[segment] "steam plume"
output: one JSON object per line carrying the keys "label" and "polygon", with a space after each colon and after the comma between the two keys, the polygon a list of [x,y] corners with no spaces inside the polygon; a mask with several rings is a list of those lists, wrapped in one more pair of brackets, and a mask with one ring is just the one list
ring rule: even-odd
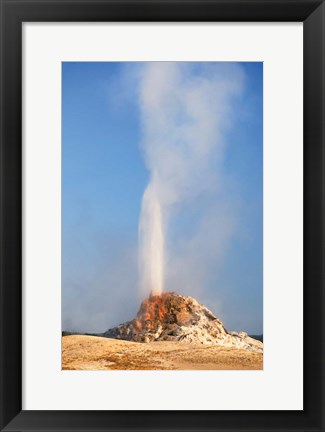
{"label": "steam plume", "polygon": [[191,63],[169,62],[151,62],[142,64],[139,96],[143,135],[142,148],[146,164],[150,174],[149,183],[143,195],[139,226],[139,234],[140,280],[143,291],[161,293],[164,288],[164,281],[168,273],[168,263],[169,254],[166,248],[169,238],[169,228],[174,215],[185,205],[191,202],[204,193],[215,190],[220,186],[221,176],[221,164],[224,151],[224,131],[231,123],[232,111],[231,107],[232,97],[241,90],[243,77],[241,68],[237,64],[227,63]]}
{"label": "steam plume", "polygon": [[156,191],[155,191],[152,183],[150,182],[143,196],[139,230],[140,234],[141,247],[140,254],[141,252],[140,262],[143,287],[147,290],[160,294],[163,289],[164,271],[164,237],[163,228],[161,206]]}

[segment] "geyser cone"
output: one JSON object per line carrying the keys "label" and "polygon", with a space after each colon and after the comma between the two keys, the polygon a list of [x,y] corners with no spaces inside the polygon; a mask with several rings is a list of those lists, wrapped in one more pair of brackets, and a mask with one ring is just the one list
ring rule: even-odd
{"label": "geyser cone", "polygon": [[120,325],[102,334],[102,336],[139,342],[168,341],[197,343],[209,345],[220,345],[241,348],[259,352],[263,350],[263,343],[251,338],[244,332],[228,332],[225,328],[221,320],[216,317],[211,311],[199,303],[192,297],[187,297],[174,293],[166,292],[159,295],[151,293],[149,297],[142,302],[136,317],[131,321]]}

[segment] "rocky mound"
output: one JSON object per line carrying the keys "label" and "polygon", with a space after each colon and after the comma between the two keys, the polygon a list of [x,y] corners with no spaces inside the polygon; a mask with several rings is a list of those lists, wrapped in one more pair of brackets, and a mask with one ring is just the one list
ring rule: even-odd
{"label": "rocky mound", "polygon": [[166,292],[160,295],[155,295],[151,294],[148,299],[142,302],[136,318],[131,321],[124,323],[101,334],[104,337],[138,342],[169,341],[174,341],[193,342],[210,345],[218,345],[241,348],[257,352],[262,352],[263,348],[263,343],[257,340],[251,338],[244,332],[228,332],[221,321],[212,312],[192,298],[173,293]]}

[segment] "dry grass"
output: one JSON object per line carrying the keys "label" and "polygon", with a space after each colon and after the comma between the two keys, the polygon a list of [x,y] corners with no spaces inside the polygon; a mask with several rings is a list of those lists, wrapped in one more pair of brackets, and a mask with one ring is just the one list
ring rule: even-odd
{"label": "dry grass", "polygon": [[246,350],[216,346],[207,346],[176,342],[166,342],[138,343],[98,337],[76,335],[62,337],[62,370],[205,370],[254,370],[263,369],[263,354],[252,352]]}

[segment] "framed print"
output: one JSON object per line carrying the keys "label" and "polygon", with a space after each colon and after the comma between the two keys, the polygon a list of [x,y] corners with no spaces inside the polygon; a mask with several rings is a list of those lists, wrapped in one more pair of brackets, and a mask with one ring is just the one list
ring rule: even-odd
{"label": "framed print", "polygon": [[1,278],[1,430],[268,430],[324,430],[323,278],[324,264],[324,3],[319,1],[162,2],[60,1],[22,2],[2,0],[1,132]]}

